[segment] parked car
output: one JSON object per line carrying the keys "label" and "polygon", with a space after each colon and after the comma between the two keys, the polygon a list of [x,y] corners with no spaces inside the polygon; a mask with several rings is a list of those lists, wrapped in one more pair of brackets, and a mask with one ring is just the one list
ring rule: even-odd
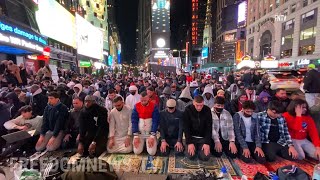
{"label": "parked car", "polygon": [[268,74],[271,86],[270,88],[273,90],[275,90],[279,88],[283,88],[287,90],[288,91],[296,91],[300,89],[300,84],[299,79],[295,76],[293,75],[291,71],[280,70],[277,70],[273,71],[267,71],[267,75]]}

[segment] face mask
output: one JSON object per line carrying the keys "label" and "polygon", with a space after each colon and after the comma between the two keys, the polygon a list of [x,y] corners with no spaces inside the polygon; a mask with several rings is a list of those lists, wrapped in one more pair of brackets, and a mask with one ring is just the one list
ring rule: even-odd
{"label": "face mask", "polygon": [[223,110],[223,108],[215,108],[215,110],[217,113],[221,113]]}
{"label": "face mask", "polygon": [[130,92],[131,95],[135,95],[135,92]]}
{"label": "face mask", "polygon": [[243,114],[245,117],[251,117],[251,115],[250,114],[246,114],[244,111]]}

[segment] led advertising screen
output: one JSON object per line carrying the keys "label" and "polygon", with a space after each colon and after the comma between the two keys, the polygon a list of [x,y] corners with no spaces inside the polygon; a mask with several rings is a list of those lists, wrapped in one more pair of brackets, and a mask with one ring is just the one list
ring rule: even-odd
{"label": "led advertising screen", "polygon": [[201,52],[202,55],[202,59],[208,58],[208,47],[203,47],[202,50],[202,54]]}
{"label": "led advertising screen", "polygon": [[36,13],[36,18],[41,34],[56,40],[73,47],[76,48],[76,36],[75,21],[75,17],[63,7],[55,0],[40,0],[38,6],[39,10]]}
{"label": "led advertising screen", "polygon": [[242,26],[245,25],[246,21],[247,6],[247,2],[245,1],[241,3],[238,6],[238,26]]}
{"label": "led advertising screen", "polygon": [[77,48],[78,54],[84,55],[93,58],[98,59],[102,59],[103,57],[103,32],[99,29],[94,26],[83,18],[80,15],[76,14],[77,40]]}

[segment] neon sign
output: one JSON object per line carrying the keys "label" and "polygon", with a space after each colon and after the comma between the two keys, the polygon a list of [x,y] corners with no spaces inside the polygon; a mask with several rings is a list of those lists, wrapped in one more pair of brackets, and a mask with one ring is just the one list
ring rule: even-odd
{"label": "neon sign", "polygon": [[0,30],[4,32],[14,33],[25,38],[27,38],[27,39],[36,41],[44,45],[47,45],[47,41],[41,37],[34,34],[31,34],[25,31],[20,29],[17,27],[11,26],[0,21]]}
{"label": "neon sign", "polygon": [[198,0],[192,0],[192,31],[191,35],[192,43],[193,45],[197,45],[198,43]]}

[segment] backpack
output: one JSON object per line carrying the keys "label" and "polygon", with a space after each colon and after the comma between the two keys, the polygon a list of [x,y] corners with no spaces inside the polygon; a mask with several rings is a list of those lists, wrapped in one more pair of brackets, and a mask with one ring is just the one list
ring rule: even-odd
{"label": "backpack", "polygon": [[306,172],[299,168],[294,165],[287,165],[289,166],[284,166],[280,168],[277,169],[277,175],[279,178],[279,180],[310,180],[311,178]]}

